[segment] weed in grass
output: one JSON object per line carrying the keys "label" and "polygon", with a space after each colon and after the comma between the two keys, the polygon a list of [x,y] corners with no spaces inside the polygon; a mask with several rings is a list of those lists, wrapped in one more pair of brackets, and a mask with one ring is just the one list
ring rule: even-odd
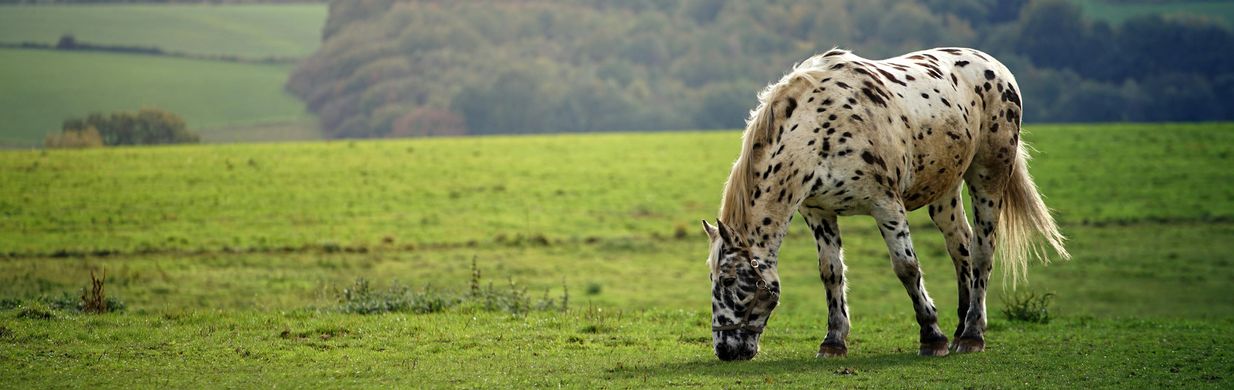
{"label": "weed in grass", "polygon": [[541,298],[533,300],[526,287],[519,286],[512,278],[507,277],[507,287],[496,287],[490,282],[487,286],[483,285],[480,270],[473,259],[469,293],[463,294],[434,289],[431,285],[419,290],[414,290],[396,282],[384,290],[373,289],[367,279],[359,278],[350,286],[343,289],[338,299],[340,303],[339,310],[346,313],[363,314],[373,314],[391,312],[434,313],[457,307],[466,309],[495,312],[504,312],[519,315],[534,311],[549,311],[556,310],[565,311],[568,307],[568,290],[564,290],[560,300],[549,296],[549,292],[545,290]]}
{"label": "weed in grass", "polygon": [[[91,311],[87,311],[85,305],[86,301],[82,297],[73,295],[66,292],[59,296],[43,296],[38,298],[37,301],[50,307],[56,310],[71,312],[84,312],[91,313]],[[113,297],[104,297],[100,303],[95,303],[96,305],[100,304],[104,307],[103,311],[92,313],[113,312],[122,312],[126,307],[124,302]]]}
{"label": "weed in grass", "polygon": [[[34,300],[37,304],[42,305],[54,310],[97,314],[123,311],[126,307],[125,303],[117,298],[106,296],[105,289],[105,273],[98,278],[91,270],[91,285],[87,288],[82,288],[77,296],[66,292],[59,296],[41,296]],[[0,309],[15,307],[22,303],[22,299],[6,298],[0,301]]]}
{"label": "weed in grass", "polygon": [[1049,306],[1054,296],[1053,292],[1040,295],[1034,292],[1017,292],[1004,296],[1003,301],[1004,305],[1003,312],[1008,320],[1014,321],[1045,324],[1050,322]]}
{"label": "weed in grass", "polygon": [[583,333],[602,333],[612,331],[618,329],[623,321],[624,313],[620,310],[615,310],[611,309],[606,311],[603,307],[597,307],[589,305],[578,314],[585,324],[579,331]]}
{"label": "weed in grass", "polygon": [[81,298],[81,312],[99,314],[108,312],[109,307],[106,302],[105,289],[106,272],[104,268],[101,276],[96,278],[94,271],[90,270],[91,286],[88,290],[83,287]]}
{"label": "weed in grass", "polygon": [[396,283],[384,290],[375,290],[370,287],[369,281],[363,278],[357,278],[353,284],[343,290],[340,298],[340,310],[346,313],[365,314],[373,314],[391,312],[403,312],[428,313],[439,312],[458,303],[457,298],[446,296],[427,287],[421,291],[414,291],[407,287]]}

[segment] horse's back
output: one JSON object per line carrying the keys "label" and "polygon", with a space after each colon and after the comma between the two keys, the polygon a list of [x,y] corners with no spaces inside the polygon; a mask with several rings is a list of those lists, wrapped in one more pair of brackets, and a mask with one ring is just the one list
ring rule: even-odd
{"label": "horse's back", "polygon": [[[1014,78],[1006,67],[988,55],[972,49],[942,48],[911,53],[882,61],[867,60],[847,52],[834,50],[807,60],[798,68],[812,69],[817,79],[816,89],[800,91],[797,98],[806,103],[819,105],[814,125],[823,126],[820,166],[827,172],[854,181],[849,186],[866,196],[854,196],[850,190],[842,197],[821,195],[812,202],[833,204],[851,197],[872,199],[868,204],[888,200],[900,201],[910,210],[921,207],[952,191],[967,174],[973,161],[984,167],[1013,162],[1020,121],[1020,99]],[[868,205],[840,205],[844,209],[861,214]]]}
{"label": "horse's back", "polygon": [[1014,77],[1006,67],[991,56],[976,50],[960,48],[939,48],[905,55],[882,62],[917,68],[927,76],[924,82],[915,86],[911,82],[904,88],[913,90],[903,98],[910,106],[910,120],[918,122],[911,142],[914,177],[913,184],[902,194],[909,210],[929,203],[953,190],[975,165],[981,170],[1000,165],[1009,167],[1013,159],[1020,126],[1020,97]]}

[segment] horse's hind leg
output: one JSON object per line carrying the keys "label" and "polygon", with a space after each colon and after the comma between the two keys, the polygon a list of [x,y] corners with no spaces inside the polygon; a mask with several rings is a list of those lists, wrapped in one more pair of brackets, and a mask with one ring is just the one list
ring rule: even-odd
{"label": "horse's hind leg", "polygon": [[823,213],[803,207],[801,213],[813,233],[817,245],[820,276],[826,290],[828,313],[828,331],[824,340],[820,345],[817,357],[838,357],[847,355],[846,340],[850,328],[845,287],[845,267],[843,260],[841,240],[835,215]]}
{"label": "horse's hind leg", "polygon": [[964,332],[970,301],[970,291],[972,287],[973,274],[970,264],[970,246],[972,242],[972,232],[965,213],[961,192],[961,186],[957,185],[953,192],[930,204],[928,208],[929,214],[935,224],[944,236],[949,254],[953,260],[957,278],[958,298],[957,312],[958,324],[954,334],[954,340],[958,340]]}
{"label": "horse's hind leg", "polygon": [[986,308],[986,293],[991,272],[995,247],[996,231],[1003,205],[1003,196],[1011,167],[998,164],[985,165],[974,163],[965,175],[965,181],[968,183],[971,201],[973,205],[975,229],[971,247],[971,273],[969,303],[961,334],[955,341],[957,352],[976,352],[984,350],[984,332],[987,323]]}
{"label": "horse's hind leg", "polygon": [[936,309],[925,288],[920,267],[915,255],[912,244],[904,206],[896,202],[885,207],[876,208],[872,213],[878,224],[889,251],[893,267],[897,276],[907,291],[912,301],[920,329],[920,355],[925,356],[943,356],[948,353],[947,346],[948,340],[938,327]]}

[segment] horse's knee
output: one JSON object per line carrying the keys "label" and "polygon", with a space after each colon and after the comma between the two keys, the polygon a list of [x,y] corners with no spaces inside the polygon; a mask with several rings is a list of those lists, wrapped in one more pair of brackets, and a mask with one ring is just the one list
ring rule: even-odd
{"label": "horse's knee", "polygon": [[893,261],[893,268],[895,273],[900,280],[906,283],[911,282],[915,282],[920,278],[921,274],[919,265],[914,259],[897,259]]}

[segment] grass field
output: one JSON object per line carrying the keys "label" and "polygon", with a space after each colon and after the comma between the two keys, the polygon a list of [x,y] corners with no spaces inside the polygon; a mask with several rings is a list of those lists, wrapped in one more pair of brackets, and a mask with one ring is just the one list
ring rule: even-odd
{"label": "grass field", "polygon": [[[825,329],[825,307],[808,232],[797,222],[780,255],[784,299],[764,337],[763,352],[751,363],[721,363],[711,355],[704,242],[697,220],[713,216],[725,173],[739,146],[736,132],[581,135],[109,149],[101,151],[0,151],[0,249],[0,373],[7,386],[188,386],[199,385],[346,386],[351,385],[664,387],[669,386],[948,387],[1144,387],[1229,388],[1234,382],[1234,302],[1228,300],[1234,232],[1234,174],[1227,169],[1234,144],[1234,124],[1033,126],[1024,137],[1039,149],[1031,169],[1069,237],[1073,261],[1033,267],[1028,291],[1056,294],[1049,325],[1009,321],[999,313],[1006,290],[992,289],[987,352],[929,360],[914,356],[916,332],[908,300],[887,263],[885,249],[868,217],[842,218],[854,324],[848,359],[823,361],[812,358]],[[473,262],[497,286],[516,281],[534,296],[569,297],[569,310],[514,315],[466,306],[432,314],[397,313],[365,315],[341,313],[340,292],[361,276],[383,289],[396,284],[422,289],[465,291]],[[954,277],[940,237],[920,212],[910,217],[929,286],[942,314],[955,312]],[[128,305],[120,314],[88,315],[53,308],[38,298],[75,294],[98,268],[107,269],[109,293]],[[943,329],[955,327],[954,315],[942,316]]]}
{"label": "grass field", "polygon": [[291,129],[280,131],[278,139],[313,139],[321,136],[302,102],[282,90],[291,65],[269,65],[230,63],[135,55],[11,49],[0,49],[0,83],[5,90],[0,99],[0,146],[28,147],[41,144],[45,134],[59,131],[62,121],[71,117],[82,117],[91,112],[134,111],[143,107],[159,107],[183,115],[191,129],[199,130],[207,142],[262,140],[272,138],[259,131],[212,131],[211,128],[230,128],[277,124]]}
{"label": "grass field", "polygon": [[79,41],[95,44],[152,47],[157,47],[169,52],[209,55],[229,55],[250,58],[299,58],[308,56],[320,45],[321,29],[326,20],[327,8],[324,4],[260,5],[114,5],[0,6],[0,43],[33,42],[55,44],[63,34],[72,34]]}
{"label": "grass field", "polygon": [[1163,1],[1158,2],[1148,1],[1137,3],[1104,1],[1100,0],[1073,0],[1081,5],[1086,16],[1113,23],[1120,23],[1132,17],[1154,14],[1172,16],[1181,16],[1195,18],[1205,18],[1224,24],[1228,27],[1234,27],[1234,3],[1219,0]]}

